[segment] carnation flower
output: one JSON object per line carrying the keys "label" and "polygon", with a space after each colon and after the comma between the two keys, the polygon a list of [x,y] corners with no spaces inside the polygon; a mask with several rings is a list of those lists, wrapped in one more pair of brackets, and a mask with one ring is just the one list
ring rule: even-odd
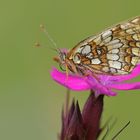
{"label": "carnation flower", "polygon": [[92,76],[91,75],[85,76],[80,76],[72,74],[69,74],[67,78],[67,76],[66,73],[58,71],[56,68],[53,69],[51,73],[52,78],[57,82],[62,85],[72,90],[78,91],[89,90],[94,90],[96,95],[100,94],[104,94],[110,96],[114,96],[118,93],[114,92],[114,88],[116,90],[129,90],[140,89],[140,82],[135,82],[131,83],[125,82],[132,79],[136,77],[140,74],[140,64],[136,66],[130,74],[124,75],[115,76],[109,75],[98,75],[98,80]]}

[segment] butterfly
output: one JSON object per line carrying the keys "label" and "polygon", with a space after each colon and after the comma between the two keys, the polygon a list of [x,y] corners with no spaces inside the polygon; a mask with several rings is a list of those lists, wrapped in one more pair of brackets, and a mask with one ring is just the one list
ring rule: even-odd
{"label": "butterfly", "polygon": [[94,36],[91,36],[82,41],[69,51],[59,50],[59,57],[55,58],[56,61],[61,65],[65,66],[70,72],[85,75],[89,70],[91,73],[98,74],[119,75],[122,75],[131,73],[132,71],[140,61],[140,17],[137,17],[122,23],[121,23],[109,28]]}

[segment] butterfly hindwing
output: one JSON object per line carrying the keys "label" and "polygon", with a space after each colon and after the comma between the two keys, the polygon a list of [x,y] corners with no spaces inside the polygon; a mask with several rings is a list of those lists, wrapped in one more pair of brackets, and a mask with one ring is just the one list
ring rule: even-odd
{"label": "butterfly hindwing", "polygon": [[134,19],[115,26],[106,30],[99,34],[95,36],[92,36],[79,43],[79,44],[70,51],[68,57],[74,61],[75,65],[79,65],[96,73],[117,75],[126,74],[130,73],[133,69],[138,63],[140,59],[140,17],[138,17]]}

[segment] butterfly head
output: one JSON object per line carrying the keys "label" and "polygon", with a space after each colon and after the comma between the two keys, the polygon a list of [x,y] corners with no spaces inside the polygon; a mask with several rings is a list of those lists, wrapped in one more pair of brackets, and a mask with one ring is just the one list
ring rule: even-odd
{"label": "butterfly head", "polygon": [[73,61],[69,58],[69,54],[67,50],[59,50],[58,53],[59,53],[58,57],[55,57],[54,60],[59,63],[60,68],[62,71],[66,71],[67,74],[69,71],[73,73],[77,73],[76,66]]}
{"label": "butterfly head", "polygon": [[61,70],[66,71],[66,66],[67,68],[66,62],[66,58],[67,54],[66,51],[62,50],[59,50],[59,56],[58,57],[59,61],[59,65],[61,69]]}

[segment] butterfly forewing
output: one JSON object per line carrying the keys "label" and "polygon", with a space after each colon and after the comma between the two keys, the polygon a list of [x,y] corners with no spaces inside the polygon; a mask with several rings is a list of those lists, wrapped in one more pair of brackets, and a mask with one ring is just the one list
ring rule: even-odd
{"label": "butterfly forewing", "polygon": [[127,22],[122,23],[110,28],[95,36],[92,36],[88,38],[81,42],[77,45],[69,52],[67,57],[72,60],[77,67],[79,66],[98,74],[106,74],[117,75],[126,74],[130,73],[139,62],[140,60],[140,17],[131,20]]}

